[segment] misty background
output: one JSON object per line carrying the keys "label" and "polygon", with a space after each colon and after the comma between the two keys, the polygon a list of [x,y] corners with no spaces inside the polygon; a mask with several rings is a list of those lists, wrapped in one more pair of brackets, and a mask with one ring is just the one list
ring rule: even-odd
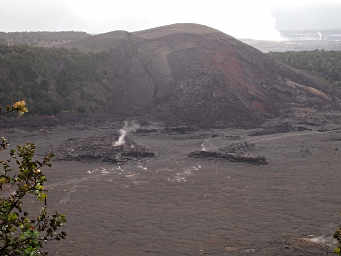
{"label": "misty background", "polygon": [[139,1],[135,0],[113,1],[99,0],[95,1],[83,0],[74,0],[70,1],[64,0],[1,0],[0,17],[0,31],[6,32],[23,31],[83,31],[94,34],[117,30],[137,31],[163,25],[186,22],[203,24],[220,30],[235,37],[270,40],[282,40],[279,30],[325,30],[341,28],[341,4],[336,0],[304,0],[300,1],[286,0],[271,1],[267,0],[252,1],[250,0],[228,1],[213,0],[209,1],[196,1],[192,0],[184,1],[177,0],[167,1]]}

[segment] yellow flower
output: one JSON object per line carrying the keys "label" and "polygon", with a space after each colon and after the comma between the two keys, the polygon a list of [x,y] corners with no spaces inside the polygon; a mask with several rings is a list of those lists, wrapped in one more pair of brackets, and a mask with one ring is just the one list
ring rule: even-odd
{"label": "yellow flower", "polygon": [[27,112],[28,112],[28,109],[27,109],[25,100],[20,100],[22,101],[19,101],[13,104],[12,106],[14,110],[18,111],[19,114],[22,115]]}
{"label": "yellow flower", "polygon": [[17,108],[15,109],[21,108],[26,106],[26,102],[24,100],[20,100],[22,101],[19,101],[13,104],[13,108]]}

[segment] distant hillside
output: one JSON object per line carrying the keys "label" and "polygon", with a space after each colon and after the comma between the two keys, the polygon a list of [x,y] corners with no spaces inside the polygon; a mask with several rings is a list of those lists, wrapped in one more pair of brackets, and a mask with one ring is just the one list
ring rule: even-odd
{"label": "distant hillside", "polygon": [[281,36],[286,39],[290,41],[326,41],[333,42],[340,41],[341,39],[341,29],[325,30],[320,30],[322,29],[318,30],[284,30],[280,31]]}
{"label": "distant hillside", "polygon": [[20,45],[36,46],[43,47],[54,47],[77,40],[80,40],[89,37],[90,35],[84,32],[64,31],[66,32],[10,32],[8,33],[0,32],[0,44],[11,45],[9,46]]}
{"label": "distant hillside", "polygon": [[314,74],[322,77],[338,86],[341,86],[341,51],[330,51],[316,50],[314,51],[291,52],[275,53],[270,53],[269,55],[280,61],[289,65],[296,68],[308,71]]}
{"label": "distant hillside", "polygon": [[275,52],[298,51],[305,51],[322,50],[337,51],[341,50],[341,29],[337,30],[292,30],[280,31],[283,41],[268,41],[264,40],[242,39],[242,41],[264,52]]}
{"label": "distant hillside", "polygon": [[217,30],[197,24],[176,24],[133,33],[118,31],[88,37],[65,44],[64,47],[75,48],[79,50],[33,48],[27,47],[1,47],[0,62],[0,100],[5,103],[22,98],[28,99],[32,111],[38,113],[55,113],[59,111],[71,111],[88,112],[99,110],[124,115],[131,113],[148,113],[166,121],[185,121],[193,124],[211,126],[218,124],[234,126],[252,126],[264,120],[299,108],[310,109],[333,108],[335,104],[335,96],[329,83],[325,81],[277,62],[271,57]]}
{"label": "distant hillside", "polygon": [[299,51],[307,51],[320,50],[337,51],[341,51],[341,41],[316,40],[309,40],[287,41],[268,41],[260,40],[246,39],[242,39],[243,42],[248,44],[251,46],[256,48],[261,51],[265,53],[272,52],[276,52]]}
{"label": "distant hillside", "polygon": [[31,113],[48,114],[53,114],[63,111],[77,111],[81,112],[90,111],[105,107],[106,101],[106,92],[104,86],[99,79],[99,75],[96,71],[96,61],[100,61],[100,56],[80,54],[79,52],[60,49],[54,49],[23,47],[14,47],[0,46],[0,101],[2,106],[18,100],[23,99],[27,100]]}
{"label": "distant hillside", "polygon": [[147,40],[149,41],[156,40],[163,37],[168,37],[172,35],[187,34],[202,36],[212,33],[222,33],[217,30],[206,26],[194,24],[173,24],[175,25],[164,26],[140,31],[131,33],[126,31],[115,31],[97,35],[91,37],[87,37],[83,39],[64,44],[62,47],[67,48],[76,48],[81,50],[85,52],[97,52],[104,51],[120,47],[121,44],[125,44],[127,41],[137,43],[141,43]]}

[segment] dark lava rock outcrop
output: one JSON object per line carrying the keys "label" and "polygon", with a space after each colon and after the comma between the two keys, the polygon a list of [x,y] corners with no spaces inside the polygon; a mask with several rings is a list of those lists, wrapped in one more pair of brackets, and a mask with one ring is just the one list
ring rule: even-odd
{"label": "dark lava rock outcrop", "polygon": [[244,162],[259,165],[264,165],[268,163],[265,157],[252,154],[253,153],[242,153],[244,154],[233,153],[210,151],[193,151],[195,152],[191,152],[188,156],[192,158],[199,158],[206,159],[204,158],[211,159],[223,159],[228,160],[232,162]]}
{"label": "dark lava rock outcrop", "polygon": [[106,136],[104,137],[73,138],[67,140],[57,148],[56,153],[59,160],[93,161],[96,160],[107,162],[118,163],[122,163],[126,162],[130,160],[138,160],[143,158],[147,158],[154,157],[155,154],[145,147],[137,144],[131,140],[126,138],[125,144],[118,146],[113,146],[113,140],[112,136]]}
{"label": "dark lava rock outcrop", "polygon": [[244,162],[259,165],[263,165],[268,164],[267,159],[263,156],[261,156],[252,152],[255,148],[254,144],[246,142],[238,142],[236,143],[232,143],[215,151],[211,151],[205,150],[195,151],[188,154],[188,157],[194,158],[209,159],[224,159],[233,162]]}

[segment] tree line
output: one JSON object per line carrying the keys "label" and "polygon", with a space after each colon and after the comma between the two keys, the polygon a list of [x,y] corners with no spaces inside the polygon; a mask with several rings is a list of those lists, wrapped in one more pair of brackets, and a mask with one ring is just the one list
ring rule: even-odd
{"label": "tree line", "polygon": [[341,86],[341,51],[333,51],[317,50],[312,51],[300,51],[278,52],[272,52],[268,54],[277,60],[295,68],[304,70],[308,71],[329,81],[336,86]]}

